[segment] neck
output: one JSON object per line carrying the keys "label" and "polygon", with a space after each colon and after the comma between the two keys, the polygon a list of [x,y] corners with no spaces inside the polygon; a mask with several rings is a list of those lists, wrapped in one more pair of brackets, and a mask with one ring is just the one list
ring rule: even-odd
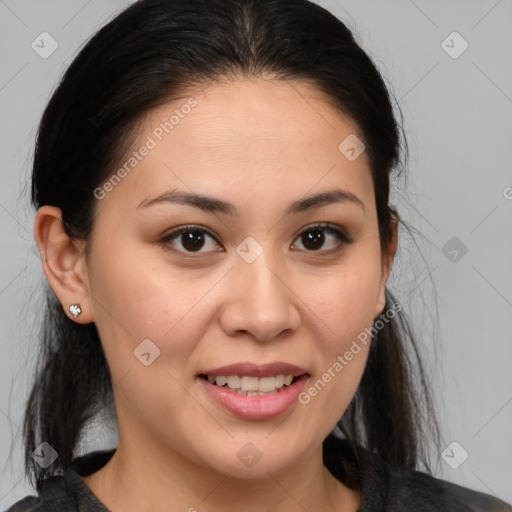
{"label": "neck", "polygon": [[254,478],[241,478],[230,473],[224,474],[210,467],[183,457],[170,449],[134,441],[124,442],[120,435],[118,446],[113,456],[105,466],[90,476],[83,478],[91,490],[112,512],[150,511],[182,510],[192,512],[230,512],[236,507],[248,512],[268,512],[278,510],[285,512],[294,512],[309,510],[356,512],[360,504],[360,493],[348,488],[333,476],[323,464],[321,446],[317,451],[302,462],[278,472],[266,472]]}

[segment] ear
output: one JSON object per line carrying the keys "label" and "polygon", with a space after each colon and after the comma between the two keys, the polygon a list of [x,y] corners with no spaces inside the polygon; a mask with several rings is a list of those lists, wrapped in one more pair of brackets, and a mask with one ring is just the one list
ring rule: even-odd
{"label": "ear", "polygon": [[376,306],[374,317],[375,318],[382,313],[385,307],[385,291],[386,283],[390,273],[393,260],[396,252],[398,241],[398,227],[399,217],[398,213],[391,209],[390,229],[391,227],[391,238],[388,247],[387,246],[383,252],[382,263],[382,280],[380,285],[379,296]]}
{"label": "ear", "polygon": [[[39,208],[36,214],[34,226],[34,237],[41,255],[43,270],[48,282],[61,304],[67,316],[78,323],[86,324],[94,321],[90,305],[89,284],[85,259],[83,251],[85,245],[84,241],[71,240],[66,233],[62,221],[62,213],[60,209],[54,206],[45,205]],[[73,304],[79,304],[83,313],[75,318],[70,312],[68,307]]]}

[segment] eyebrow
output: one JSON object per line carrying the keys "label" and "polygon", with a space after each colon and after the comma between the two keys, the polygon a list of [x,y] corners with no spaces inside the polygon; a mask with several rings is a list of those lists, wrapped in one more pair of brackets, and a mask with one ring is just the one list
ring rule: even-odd
{"label": "eyebrow", "polygon": [[[143,200],[137,208],[150,206],[164,203],[188,205],[199,209],[208,213],[222,213],[228,215],[235,216],[239,214],[235,205],[214,197],[187,192],[174,189],[151,199],[149,197]],[[350,203],[359,205],[366,214],[363,202],[356,196],[348,191],[337,188],[331,190],[315,194],[304,199],[297,200],[288,206],[285,215],[299,214],[309,210],[315,209],[332,204],[343,203]]]}

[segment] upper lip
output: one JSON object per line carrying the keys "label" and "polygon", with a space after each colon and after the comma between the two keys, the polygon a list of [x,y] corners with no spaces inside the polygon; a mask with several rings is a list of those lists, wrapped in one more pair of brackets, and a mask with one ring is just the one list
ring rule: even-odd
{"label": "upper lip", "polygon": [[263,377],[281,375],[288,375],[299,376],[308,373],[305,369],[296,365],[291,364],[284,362],[276,362],[259,365],[249,361],[245,361],[236,363],[204,371],[200,375],[205,374],[209,376],[231,376],[235,375],[242,376],[246,376]]}

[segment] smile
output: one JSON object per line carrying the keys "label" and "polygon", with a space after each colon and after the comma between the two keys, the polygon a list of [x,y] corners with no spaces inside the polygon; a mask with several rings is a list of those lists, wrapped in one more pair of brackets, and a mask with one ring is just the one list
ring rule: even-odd
{"label": "smile", "polygon": [[[309,377],[308,373],[300,376],[280,375],[260,378],[251,376],[221,376],[213,377],[202,374],[197,377],[208,397],[213,403],[236,416],[248,420],[262,420],[274,418],[282,414],[293,406]],[[264,389],[269,391],[260,391],[260,386]],[[223,384],[219,386],[217,379]],[[215,382],[210,381],[215,377]]]}

